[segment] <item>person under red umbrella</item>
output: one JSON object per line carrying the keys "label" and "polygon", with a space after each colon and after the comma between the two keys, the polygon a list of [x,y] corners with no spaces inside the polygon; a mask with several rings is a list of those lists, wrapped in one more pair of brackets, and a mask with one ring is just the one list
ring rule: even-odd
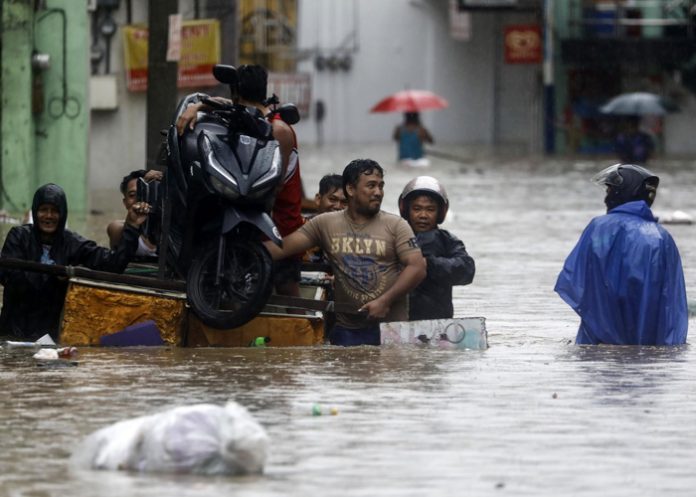
{"label": "person under red umbrella", "polygon": [[406,112],[404,115],[404,122],[394,128],[393,138],[398,144],[398,159],[402,164],[414,167],[427,167],[430,163],[424,156],[424,152],[423,143],[433,144],[434,140],[431,134],[421,123],[417,112]]}
{"label": "person under red umbrella", "polygon": [[424,90],[401,90],[381,100],[370,109],[371,113],[394,112],[404,112],[404,122],[396,127],[393,134],[393,138],[398,144],[398,160],[403,164],[418,167],[428,166],[429,162],[424,156],[423,143],[434,143],[433,137],[427,129],[420,123],[419,112],[425,110],[434,110],[443,109],[448,106],[447,100],[430,91]]}

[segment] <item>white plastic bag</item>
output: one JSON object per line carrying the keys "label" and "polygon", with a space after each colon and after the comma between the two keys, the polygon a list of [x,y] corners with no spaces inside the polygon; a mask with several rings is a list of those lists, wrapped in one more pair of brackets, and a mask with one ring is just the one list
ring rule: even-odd
{"label": "white plastic bag", "polygon": [[234,402],[229,402],[224,407],[208,404],[178,407],[160,413],[119,422],[95,432],[88,436],[73,455],[73,461],[78,467],[92,469],[129,470],[144,472],[163,472],[214,475],[236,475],[262,472],[268,453],[268,438],[266,432],[244,408]]}

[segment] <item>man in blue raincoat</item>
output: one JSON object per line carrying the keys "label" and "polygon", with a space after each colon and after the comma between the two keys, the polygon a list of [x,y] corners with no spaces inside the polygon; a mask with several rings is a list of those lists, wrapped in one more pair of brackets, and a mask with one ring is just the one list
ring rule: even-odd
{"label": "man in blue raincoat", "polygon": [[664,345],[676,345],[685,343],[688,325],[688,313],[684,279],[679,252],[670,234],[658,224],[650,209],[656,194],[659,178],[647,169],[636,165],[616,164],[598,173],[591,180],[597,184],[606,186],[606,198],[607,214],[594,218],[586,228],[576,246],[566,260],[554,290],[580,315],[581,321],[576,340],[577,344]]}

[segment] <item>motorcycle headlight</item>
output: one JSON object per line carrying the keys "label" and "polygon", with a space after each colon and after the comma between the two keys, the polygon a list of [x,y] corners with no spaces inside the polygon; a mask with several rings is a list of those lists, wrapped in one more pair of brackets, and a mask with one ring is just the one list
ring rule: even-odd
{"label": "motorcycle headlight", "polygon": [[221,165],[214,155],[210,142],[207,137],[204,140],[204,152],[206,156],[206,166],[210,174],[209,178],[211,186],[220,194],[234,200],[239,197],[238,184],[234,177]]}
{"label": "motorcycle headlight", "polygon": [[277,179],[280,173],[281,169],[281,160],[280,147],[276,147],[274,151],[271,167],[269,169],[266,173],[253,183],[252,189],[257,189],[261,187],[265,184]]}
{"label": "motorcycle headlight", "polygon": [[220,194],[232,200],[239,198],[239,192],[235,189],[228,185],[223,182],[215,176],[211,175],[209,179],[212,187]]}

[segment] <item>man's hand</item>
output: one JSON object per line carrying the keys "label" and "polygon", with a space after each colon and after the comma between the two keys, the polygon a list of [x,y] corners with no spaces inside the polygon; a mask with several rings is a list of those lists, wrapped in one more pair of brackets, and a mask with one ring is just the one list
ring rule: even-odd
{"label": "man's hand", "polygon": [[198,112],[202,110],[204,106],[204,104],[200,102],[196,103],[189,104],[181,115],[177,120],[176,125],[177,130],[179,135],[183,135],[183,134],[187,127],[192,130],[197,122],[197,116]]}
{"label": "man's hand", "polygon": [[149,169],[151,170],[148,170],[143,178],[145,182],[156,181],[161,181],[163,176],[163,175],[162,171],[157,170],[153,169]]}
{"label": "man's hand", "polygon": [[386,299],[380,297],[367,303],[360,308],[357,312],[363,313],[367,313],[367,318],[371,320],[375,320],[382,319],[386,318],[390,310],[390,304],[387,303]]}
{"label": "man's hand", "polygon": [[426,262],[419,249],[418,251],[411,251],[404,256],[401,261],[404,266],[396,281],[386,292],[376,299],[365,304],[357,311],[362,312],[367,312],[369,319],[385,319],[390,310],[391,303],[402,296],[406,295],[420,283],[426,277]]}
{"label": "man's hand", "polygon": [[126,219],[126,223],[137,229],[147,220],[148,213],[151,211],[150,205],[144,202],[136,202],[129,208]]}
{"label": "man's hand", "polygon": [[[198,102],[189,104],[177,121],[176,126],[179,135],[183,134],[187,127],[192,130],[197,122],[197,115],[199,111],[210,111],[212,107],[202,102]],[[224,107],[232,104],[233,102],[229,99],[222,97],[207,97],[207,99]]]}

